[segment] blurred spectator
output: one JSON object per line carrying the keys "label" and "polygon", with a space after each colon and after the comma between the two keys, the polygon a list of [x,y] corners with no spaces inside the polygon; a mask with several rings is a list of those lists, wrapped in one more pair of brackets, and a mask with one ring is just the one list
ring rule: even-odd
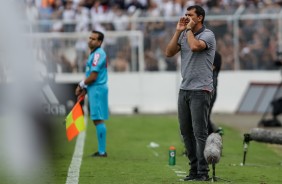
{"label": "blurred spectator", "polygon": [[[162,51],[168,36],[175,25],[172,17],[181,15],[185,12],[187,7],[196,4],[201,5],[206,11],[208,15],[233,15],[239,7],[243,10],[242,14],[256,13],[277,14],[281,9],[281,3],[278,1],[268,1],[218,0],[25,0],[26,5],[25,9],[27,17],[33,21],[39,20],[39,29],[31,28],[40,32],[48,32],[52,31],[59,32],[83,32],[95,29],[102,31],[121,31],[134,30],[141,31],[144,36],[144,51],[152,50],[155,57],[159,63],[158,70],[174,70],[177,66],[174,58],[172,62],[165,59]],[[247,69],[271,69],[274,61],[278,58],[277,54],[279,29],[276,19],[239,19],[239,42],[240,44],[238,54],[240,63],[235,63],[234,44],[234,21],[227,17],[223,20],[220,18],[207,21],[208,26],[214,31],[217,41],[217,48],[222,54],[222,70]],[[104,47],[109,51],[109,58],[112,59],[116,57],[117,50],[123,50],[127,51],[124,55],[129,62],[130,70],[138,70],[138,40],[133,36],[129,36],[129,39],[114,36],[109,39]],[[80,58],[83,58],[85,50],[75,49]],[[164,22],[152,17],[166,18]],[[150,58],[150,53],[143,57]],[[166,68],[160,65],[166,63]],[[79,39],[77,45],[82,44]],[[75,68],[80,71],[80,66]],[[134,18],[142,18],[135,21]],[[144,15],[146,20],[142,20]],[[74,42],[67,42],[72,44]]]}
{"label": "blurred spectator", "polygon": [[[75,8],[80,5],[82,6],[82,5],[84,1],[85,0],[73,0],[73,4],[74,8]],[[68,0],[63,0],[64,2]]]}
{"label": "blurred spectator", "polygon": [[[104,48],[107,53],[107,58],[110,60],[116,57],[117,51],[121,49],[120,48],[118,42],[118,38],[112,36],[108,36],[108,37],[104,39]],[[115,27],[114,26],[111,22],[108,22],[103,24],[104,26],[106,31],[115,31]]]}
{"label": "blurred spectator", "polygon": [[[146,30],[145,30],[148,34],[146,35],[150,37],[149,38],[147,41],[149,41],[150,48],[144,48],[147,49],[153,49],[153,51],[156,51],[161,44],[159,42],[161,37],[165,31],[165,26],[164,22],[160,21],[153,21],[145,24]],[[147,16],[152,17],[159,17],[161,16],[161,12],[156,3],[152,1],[149,5],[148,11],[147,12]],[[146,58],[146,53],[145,56]]]}
{"label": "blurred spectator", "polygon": [[173,56],[175,57],[166,57],[165,59],[166,65],[166,69],[164,70],[169,71],[176,71],[177,69],[177,56]]}
{"label": "blurred spectator", "polygon": [[74,68],[74,66],[70,60],[64,55],[66,54],[61,54],[57,61],[59,73],[69,73],[73,72]]}
{"label": "blurred spectator", "polygon": [[115,30],[120,31],[128,30],[129,29],[129,25],[128,20],[129,22],[129,16],[128,18],[127,12],[121,9],[120,5],[113,5],[112,10],[113,15],[112,16],[113,23]]}
{"label": "blurred spectator", "polygon": [[255,53],[252,53],[250,48],[247,46],[245,47],[244,47],[241,51],[239,55],[240,61],[240,68],[243,69],[249,70],[253,68],[257,68],[257,57],[253,54]]}
{"label": "blurred spectator", "polygon": [[126,58],[123,51],[118,51],[117,54],[116,58],[111,61],[111,66],[113,70],[113,71],[118,72],[124,72],[129,71],[129,62]]}
{"label": "blurred spectator", "polygon": [[55,0],[41,0],[41,7],[46,8],[44,7],[48,7],[52,5],[53,5]]}
{"label": "blurred spectator", "polygon": [[51,28],[52,30],[50,31],[57,32],[62,32],[63,30],[62,13],[63,15],[64,8],[62,4],[62,1],[60,0],[54,0],[54,4],[53,2],[52,7],[53,10],[51,15],[51,19],[53,20],[52,28]]}
{"label": "blurred spectator", "polygon": [[177,0],[163,0],[163,5],[161,8],[160,6],[161,10],[161,11],[164,17],[167,17],[178,16],[182,15],[182,12],[181,1]]}
{"label": "blurred spectator", "polygon": [[43,1],[41,6],[39,8],[39,21],[40,19],[39,26],[39,31],[42,32],[49,32],[51,29],[52,25],[51,18],[53,11],[52,6],[51,8],[52,3],[51,5],[48,1]]}
{"label": "blurred spectator", "polygon": [[135,9],[146,9],[147,5],[147,1],[145,0],[127,0],[126,5],[126,9],[129,9],[131,7],[135,7]]}
{"label": "blurred spectator", "polygon": [[155,55],[153,51],[151,50],[146,50],[145,53],[145,71],[157,71],[159,70],[158,61],[158,60]]}
{"label": "blurred spectator", "polygon": [[151,49],[157,50],[156,49],[160,46],[161,46],[160,42],[162,42],[162,37],[166,35],[165,32],[165,26],[164,22],[158,21],[156,22],[148,22],[146,26],[149,36],[150,34],[151,40],[150,38],[151,42]]}
{"label": "blurred spectator", "polygon": [[62,19],[64,23],[64,24],[63,28],[64,32],[74,32],[75,30],[75,22],[74,22],[76,17],[76,13],[74,8],[73,7],[73,1],[71,0],[67,0],[65,5],[64,8],[62,15]]}
{"label": "blurred spectator", "polygon": [[240,22],[240,27],[241,29],[240,34],[241,32],[240,37],[244,38],[242,39],[248,42],[252,40],[254,32],[256,32],[257,28],[257,22],[256,20],[248,19],[247,20],[241,21]]}
{"label": "blurred spectator", "polygon": [[103,32],[105,31],[105,29],[102,25],[103,22],[106,16],[104,8],[101,4],[100,1],[95,1],[92,7],[91,6],[90,14],[91,20],[92,30],[97,30]]}
{"label": "blurred spectator", "polygon": [[116,5],[123,10],[125,9],[125,0],[112,0],[110,4],[111,6],[115,6]]}
{"label": "blurred spectator", "polygon": [[[227,32],[227,24],[226,20],[213,20],[208,22],[209,26],[208,26],[214,33],[216,38],[220,37],[223,34]],[[208,1],[210,2],[209,7],[210,5],[210,9],[209,13],[213,15],[221,15],[222,13],[223,8],[220,3],[222,2],[220,0],[216,0],[214,1]]]}
{"label": "blurred spectator", "polygon": [[279,59],[281,57],[277,57],[280,56],[279,53],[277,55],[277,52],[279,52],[279,49],[277,48],[278,42],[278,36],[276,35],[271,35],[270,37],[268,51],[270,53],[271,61],[275,61]]}
{"label": "blurred spectator", "polygon": [[234,49],[232,37],[230,34],[227,34],[222,37],[219,37],[217,40],[217,48],[219,52],[220,52],[223,57],[222,58],[222,70],[234,70],[234,56],[233,58]]}
{"label": "blurred spectator", "polygon": [[88,56],[88,44],[87,39],[78,39],[75,44],[75,58],[74,69],[76,72],[83,73],[85,72],[85,68]]}
{"label": "blurred spectator", "polygon": [[90,10],[91,9],[93,5],[96,0],[82,0],[81,3],[82,3],[84,7],[88,8]]}
{"label": "blurred spectator", "polygon": [[158,6],[154,1],[151,1],[149,4],[148,10],[146,12],[146,16],[149,17],[160,17],[161,15],[161,10]]}
{"label": "blurred spectator", "polygon": [[89,9],[87,9],[87,8],[82,5],[84,4],[78,4],[76,9],[75,20],[76,21],[75,30],[77,32],[86,32],[90,31],[90,25],[89,27],[90,20],[90,16]]}

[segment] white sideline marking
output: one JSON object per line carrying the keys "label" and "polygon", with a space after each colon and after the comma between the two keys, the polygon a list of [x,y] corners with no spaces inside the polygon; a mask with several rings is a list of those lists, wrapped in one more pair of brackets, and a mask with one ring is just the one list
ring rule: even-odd
{"label": "white sideline marking", "polygon": [[[174,166],[174,168],[171,167],[171,168],[176,175],[178,177],[179,177],[183,178],[187,176],[186,171],[183,171],[181,167],[177,166]],[[183,179],[179,179],[179,181],[185,181]]]}
{"label": "white sideline marking", "polygon": [[185,171],[176,171],[178,170],[174,171],[178,177],[186,177],[186,175],[187,175]]}
{"label": "white sideline marking", "polygon": [[186,177],[188,175],[184,174],[177,174],[178,177]]}
{"label": "white sideline marking", "polygon": [[159,156],[158,152],[157,152],[152,149],[150,149],[157,158]]}
{"label": "white sideline marking", "polygon": [[78,184],[79,180],[80,168],[83,154],[83,150],[85,137],[85,131],[79,134],[76,141],[75,149],[70,166],[69,165],[67,180],[66,179],[66,184]]}
{"label": "white sideline marking", "polygon": [[159,155],[156,151],[152,150],[152,151],[157,158]]}
{"label": "white sideline marking", "polygon": [[[85,140],[86,130],[79,134],[77,138],[74,152],[71,163],[69,167],[68,172],[66,183],[67,184],[79,184],[80,168],[82,160],[84,144]],[[84,120],[86,128],[87,130],[88,114],[86,105],[84,105],[83,109],[84,111]],[[87,100],[86,98],[84,104],[87,104]]]}
{"label": "white sideline marking", "polygon": [[148,148],[152,150],[153,154],[157,157],[159,156],[158,152],[153,150],[154,148],[158,148],[159,146],[159,144],[154,142],[150,142],[149,145],[147,145]]}
{"label": "white sideline marking", "polygon": [[184,171],[175,171],[175,173],[180,174],[187,173]]}

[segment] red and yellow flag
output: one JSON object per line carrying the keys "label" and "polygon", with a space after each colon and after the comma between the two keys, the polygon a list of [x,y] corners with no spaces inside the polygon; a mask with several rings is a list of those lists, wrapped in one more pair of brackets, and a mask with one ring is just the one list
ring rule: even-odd
{"label": "red and yellow flag", "polygon": [[80,104],[80,99],[75,105],[69,114],[67,115],[66,120],[66,132],[68,140],[70,141],[82,131],[85,130],[85,125],[83,113],[82,108]]}

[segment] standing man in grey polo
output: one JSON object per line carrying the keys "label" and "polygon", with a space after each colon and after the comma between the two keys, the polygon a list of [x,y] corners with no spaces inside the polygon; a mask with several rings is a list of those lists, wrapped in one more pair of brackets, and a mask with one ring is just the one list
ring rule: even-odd
{"label": "standing man in grey polo", "polygon": [[213,32],[204,26],[205,12],[201,6],[195,5],[187,8],[185,16],[180,18],[177,24],[175,33],[166,48],[166,57],[172,57],[180,51],[181,57],[181,71],[182,79],[178,99],[178,116],[181,134],[183,138],[185,146],[188,152],[189,165],[190,165],[189,175],[184,178],[185,181],[193,180],[198,181],[204,181],[208,180],[209,167],[204,157],[204,150],[206,141],[208,134],[208,120],[209,110],[213,88],[213,64],[216,47],[216,40]]}

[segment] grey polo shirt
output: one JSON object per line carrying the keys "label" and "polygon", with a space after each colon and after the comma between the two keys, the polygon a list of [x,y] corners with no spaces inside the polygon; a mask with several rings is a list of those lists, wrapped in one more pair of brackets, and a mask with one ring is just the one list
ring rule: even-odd
{"label": "grey polo shirt", "polygon": [[206,43],[207,47],[205,50],[198,52],[192,52],[189,46],[187,41],[186,30],[182,32],[178,40],[178,44],[180,45],[181,49],[181,70],[182,80],[181,84],[180,89],[187,90],[206,90],[211,92],[213,89],[213,80],[212,75],[213,77],[212,67],[214,59],[216,47],[216,42],[214,34],[211,30],[207,29],[203,25],[203,28],[194,34],[196,39],[202,40]]}

